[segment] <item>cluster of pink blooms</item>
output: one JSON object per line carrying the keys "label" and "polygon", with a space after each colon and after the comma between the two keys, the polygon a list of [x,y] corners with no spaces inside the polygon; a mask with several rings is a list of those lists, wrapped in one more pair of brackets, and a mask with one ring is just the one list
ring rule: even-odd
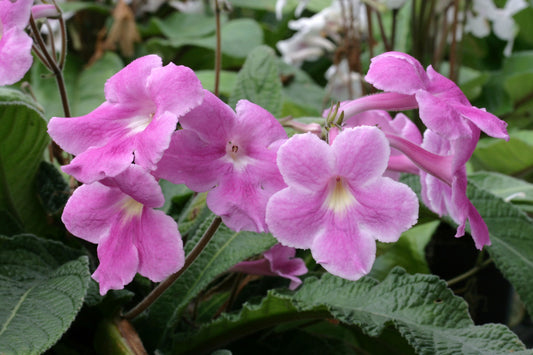
{"label": "cluster of pink blooms", "polygon": [[[152,55],[137,59],[107,81],[105,88],[106,102],[87,115],[73,118],[54,117],[49,124],[49,134],[64,150],[77,156],[62,169],[84,184],[76,190],[65,207],[63,220],[70,233],[98,245],[99,266],[93,276],[100,284],[101,293],[120,288],[131,281],[137,272],[157,282],[183,267],[184,258],[181,238],[174,220],[157,209],[165,202],[157,180],[165,179],[198,192],[207,192],[207,206],[235,231],[270,232],[281,244],[264,253],[264,259],[240,263],[232,270],[267,275],[278,275],[291,279],[291,289],[299,285],[298,277],[307,271],[302,260],[294,258],[294,248],[310,249],[315,260],[331,273],[354,281],[369,272],[375,259],[376,241],[394,242],[418,220],[418,198],[408,186],[397,181],[399,171],[418,174],[421,180],[423,201],[436,213],[450,215],[459,225],[456,236],[463,236],[467,219],[477,248],[490,244],[487,226],[466,196],[466,163],[477,143],[481,130],[494,137],[508,138],[504,122],[481,109],[473,107],[456,85],[429,67],[426,72],[415,59],[403,53],[389,52],[374,58],[366,80],[385,92],[341,104],[345,119],[342,125],[330,127],[327,141],[309,132],[288,138],[280,123],[266,110],[246,100],[240,100],[234,110],[202,86],[190,68],[170,64],[163,66],[159,57]],[[428,128],[422,136],[414,124],[402,113],[392,119],[386,110],[403,110],[419,108],[421,119]]]}

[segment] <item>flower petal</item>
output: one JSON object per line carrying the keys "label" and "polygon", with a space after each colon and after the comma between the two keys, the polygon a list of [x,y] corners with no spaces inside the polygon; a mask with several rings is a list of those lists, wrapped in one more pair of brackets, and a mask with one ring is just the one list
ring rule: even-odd
{"label": "flower petal", "polygon": [[275,237],[278,241],[284,245],[304,249],[309,249],[316,237],[324,233],[323,223],[326,213],[323,205],[325,198],[325,192],[317,193],[299,190],[289,187],[274,194],[268,202],[266,210],[266,220],[269,230]]}
{"label": "flower petal", "polygon": [[241,100],[237,103],[236,108],[237,120],[236,125],[239,131],[245,134],[245,136],[239,137],[241,142],[245,139],[252,140],[255,147],[266,147],[276,140],[287,138],[287,134],[281,125],[270,112],[259,106],[246,100]]}
{"label": "flower petal", "polygon": [[101,238],[107,235],[116,217],[117,210],[117,204],[124,199],[123,193],[119,190],[110,188],[98,183],[87,185],[83,185],[77,188],[69,199],[64,209],[62,216],[62,221],[69,232],[78,237],[93,243],[99,243]]}
{"label": "flower petal", "polygon": [[509,136],[506,129],[507,123],[499,118],[483,109],[481,109],[474,107],[465,106],[461,106],[456,108],[462,116],[467,119],[488,135],[497,138],[501,138],[507,141],[509,140]]}
{"label": "flower petal", "polygon": [[426,88],[429,80],[425,71],[421,64],[414,58],[404,53],[398,52],[386,52],[371,59],[371,63],[367,74],[365,80],[381,90],[395,92],[410,95],[414,94],[417,90]]}
{"label": "flower petal", "polygon": [[352,185],[363,185],[377,178],[381,177],[387,167],[390,153],[390,147],[387,139],[381,130],[376,127],[364,126],[346,129],[339,134],[332,145],[336,160],[337,167],[335,173],[345,178]]}
{"label": "flower petal", "polygon": [[106,294],[109,289],[122,289],[124,286],[132,281],[137,271],[139,263],[138,253],[133,241],[134,236],[140,235],[140,216],[135,216],[132,218],[118,218],[112,227],[108,236],[100,241],[97,251],[100,263],[92,277],[99,282],[101,296]]}
{"label": "flower petal", "polygon": [[106,100],[111,103],[117,103],[128,104],[136,108],[140,107],[151,101],[147,88],[147,79],[153,69],[158,68],[162,66],[162,61],[160,57],[156,55],[147,55],[133,61],[109,79],[107,81],[104,88]]}
{"label": "flower petal", "polygon": [[32,4],[33,6],[33,0],[18,0],[16,1],[0,1],[0,21],[4,27],[4,31],[15,27],[22,30],[28,25]]}
{"label": "flower petal", "polygon": [[375,260],[376,244],[373,238],[358,231],[339,229],[329,225],[325,232],[318,236],[314,241],[311,247],[313,258],[329,272],[337,276],[350,280],[356,280],[369,273]]}
{"label": "flower petal", "polygon": [[181,268],[184,264],[185,257],[181,237],[179,233],[177,224],[172,218],[161,211],[155,210],[148,208],[144,208],[141,221],[141,228],[135,242],[139,256],[139,263],[138,272],[142,275],[155,282],[161,281]]}
{"label": "flower petal", "polygon": [[289,139],[279,148],[277,162],[279,168],[285,182],[289,186],[307,191],[317,191],[323,189],[330,179],[335,166],[335,157],[333,152],[329,145],[316,136],[310,133],[295,135]]}
{"label": "flower petal", "polygon": [[[22,29],[15,27],[8,29],[4,28],[4,33],[2,34],[1,21],[0,23],[0,86],[14,84],[23,78],[26,72],[30,69],[33,59],[31,52],[33,41]],[[9,3],[10,1],[0,1],[3,3]]]}

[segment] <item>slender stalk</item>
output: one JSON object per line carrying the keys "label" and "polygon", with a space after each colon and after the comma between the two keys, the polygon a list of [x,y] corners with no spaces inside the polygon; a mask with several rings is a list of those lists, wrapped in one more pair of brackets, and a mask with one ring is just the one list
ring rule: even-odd
{"label": "slender stalk", "polygon": [[219,84],[220,80],[221,62],[222,58],[221,51],[221,32],[220,15],[221,11],[219,3],[219,0],[215,0],[215,10],[216,32],[216,39],[215,62],[215,76],[214,93],[217,97],[219,94]]}
{"label": "slender stalk", "polygon": [[448,287],[449,287],[462,281],[472,276],[493,262],[494,261],[490,258],[489,258],[479,265],[475,266],[471,269],[464,273],[454,278],[447,281],[447,283]]}
{"label": "slender stalk", "polygon": [[398,9],[393,9],[392,12],[392,21],[391,25],[392,29],[391,30],[390,45],[390,49],[393,50],[394,50],[395,45],[395,41],[397,24]]}
{"label": "slender stalk", "polygon": [[378,20],[378,23],[382,40],[384,44],[386,51],[390,51],[392,50],[385,31],[382,18],[380,12],[378,11],[376,11],[376,15]]}
{"label": "slender stalk", "polygon": [[184,266],[178,271],[167,278],[158,285],[137,305],[129,311],[123,315],[123,318],[132,319],[143,312],[146,309],[165,291],[186,271],[195,260],[211,239],[217,230],[221,223],[221,218],[217,216],[208,228],[198,243],[185,259]]}
{"label": "slender stalk", "polygon": [[457,78],[456,71],[458,71],[457,66],[457,36],[459,4],[459,0],[454,0],[454,15],[452,27],[452,42],[450,48],[450,69],[449,76],[451,80],[456,81]]}

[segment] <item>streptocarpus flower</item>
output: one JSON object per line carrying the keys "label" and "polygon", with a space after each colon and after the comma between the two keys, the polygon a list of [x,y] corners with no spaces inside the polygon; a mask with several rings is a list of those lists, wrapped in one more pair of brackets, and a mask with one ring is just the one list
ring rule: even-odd
{"label": "streptocarpus flower", "polygon": [[[414,58],[404,53],[398,52],[387,52],[373,58],[368,72],[365,79],[379,89],[390,92],[405,95],[406,108],[411,105],[413,95],[418,105],[421,119],[428,128],[447,139],[456,139],[464,137],[470,137],[476,133],[471,130],[470,122],[491,137],[509,139],[506,129],[507,124],[495,116],[481,109],[472,106],[466,97],[455,83],[438,73],[430,65],[425,72],[421,64]],[[369,96],[367,100],[375,100],[377,95]],[[383,107],[384,110],[392,107]]]}
{"label": "streptocarpus flower", "polygon": [[171,135],[175,130],[179,118],[201,103],[203,98],[203,90],[200,82],[191,69],[170,63],[162,68],[161,58],[155,55],[149,55],[135,60],[108,80],[105,86],[106,102],[87,115],[78,117],[53,117],[49,123],[48,131],[54,141],[60,145],[62,149],[76,156],[69,165],[62,167],[64,171],[85,184],[120,174],[133,162],[149,170],[154,170],[163,153],[169,146]]}
{"label": "streptocarpus flower", "polygon": [[122,289],[126,284],[130,283],[137,272],[153,281],[158,282],[180,269],[184,263],[184,253],[181,239],[176,222],[169,216],[153,208],[163,206],[164,200],[161,189],[155,179],[139,165],[132,165],[115,178],[102,180],[106,185],[97,182],[87,185],[83,185],[76,189],[66,205],[62,217],[67,230],[78,237],[98,245],[98,256],[100,263],[92,277],[100,283],[100,292],[103,296],[110,289]]}
{"label": "streptocarpus flower", "polygon": [[418,202],[416,195],[405,185],[383,176],[389,159],[390,149],[384,134],[376,127],[364,127],[348,128],[338,134],[331,145],[310,134],[295,135],[280,147],[277,160],[280,171],[288,187],[274,194],[268,202],[266,220],[271,233],[282,245],[311,250],[313,256],[329,273],[355,281],[369,272],[375,259],[376,241],[391,242],[397,241],[401,233],[411,227],[417,220]]}
{"label": "streptocarpus flower", "polygon": [[289,287],[292,290],[296,289],[302,282],[298,276],[306,274],[308,270],[303,260],[295,257],[296,249],[279,244],[275,244],[271,249],[263,253],[263,258],[256,260],[240,262],[230,269],[230,271],[247,273],[248,274],[268,276],[279,276],[291,280]]}
{"label": "streptocarpus flower", "polygon": [[210,92],[206,91],[203,103],[180,119],[181,129],[174,133],[170,146],[159,163],[155,175],[177,184],[185,184],[194,191],[203,192],[207,191],[207,205],[213,212],[221,217],[226,225],[235,230],[246,230],[260,232],[266,231],[265,218],[265,210],[266,204],[271,195],[285,186],[276,164],[276,154],[278,146],[287,136],[281,125],[268,111],[246,100],[242,100],[237,103],[236,112]]}
{"label": "streptocarpus flower", "polygon": [[33,42],[29,35],[24,31],[29,21],[33,0],[20,0],[16,1],[4,0],[0,0],[0,86],[13,84],[21,79],[31,66],[33,59],[31,52]]}

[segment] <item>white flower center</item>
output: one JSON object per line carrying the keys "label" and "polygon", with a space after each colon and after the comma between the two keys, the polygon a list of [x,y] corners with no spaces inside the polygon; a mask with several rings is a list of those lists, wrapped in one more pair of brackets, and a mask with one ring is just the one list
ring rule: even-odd
{"label": "white flower center", "polygon": [[134,198],[127,197],[121,202],[120,207],[120,208],[123,212],[123,222],[126,223],[130,221],[133,218],[141,215],[144,205],[141,203],[133,199]]}
{"label": "white flower center", "polygon": [[150,112],[149,114],[140,115],[136,116],[133,117],[127,126],[129,130],[129,135],[134,135],[141,132],[145,130],[152,121],[155,114],[154,112]]}
{"label": "white flower center", "polygon": [[251,158],[247,156],[245,151],[242,145],[240,145],[235,141],[229,141],[226,145],[226,159],[233,164],[234,168],[238,171],[242,171],[251,160]]}
{"label": "white flower center", "polygon": [[356,200],[349,189],[345,185],[341,177],[336,176],[333,188],[331,188],[327,197],[325,201],[325,206],[336,214],[341,214],[345,212]]}

